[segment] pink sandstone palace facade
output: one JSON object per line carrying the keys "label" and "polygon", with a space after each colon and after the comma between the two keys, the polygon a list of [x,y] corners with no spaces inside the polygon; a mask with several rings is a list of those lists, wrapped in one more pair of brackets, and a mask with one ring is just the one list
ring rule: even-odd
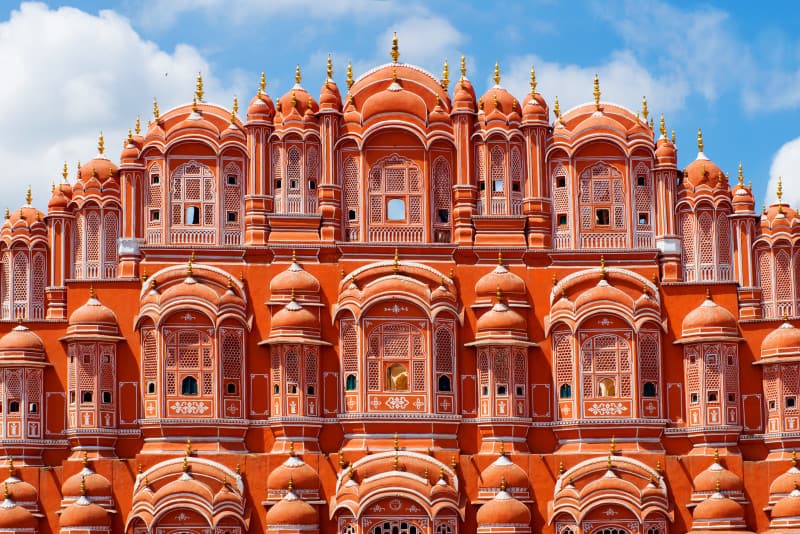
{"label": "pink sandstone palace facade", "polygon": [[502,86],[498,67],[493,88],[477,96],[464,68],[453,83],[400,61],[396,40],[391,61],[337,87],[330,67],[318,97],[303,87],[299,66],[294,87],[276,101],[267,95],[264,77],[245,113],[205,102],[200,77],[193,102],[160,114],[157,104],[146,131],[130,131],[117,164],[106,155],[102,136],[98,155],[55,184],[46,214],[27,204],[7,214],[0,232],[0,490],[0,533],[309,534],[436,534],[493,533],[622,534],[800,532],[800,474],[793,452],[800,444],[800,235],[800,215],[781,200],[757,212],[741,171],[733,180],[706,156],[699,133],[697,158],[679,170],[675,141],[648,116],[602,100],[597,78],[590,102],[563,113],[537,93],[533,69],[529,91],[520,102]]}

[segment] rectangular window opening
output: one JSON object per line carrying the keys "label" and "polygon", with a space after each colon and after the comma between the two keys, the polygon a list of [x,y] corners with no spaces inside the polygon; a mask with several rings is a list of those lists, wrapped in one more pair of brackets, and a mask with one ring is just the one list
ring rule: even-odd
{"label": "rectangular window opening", "polygon": [[610,213],[608,209],[602,208],[595,211],[595,224],[599,226],[608,226],[610,223]]}

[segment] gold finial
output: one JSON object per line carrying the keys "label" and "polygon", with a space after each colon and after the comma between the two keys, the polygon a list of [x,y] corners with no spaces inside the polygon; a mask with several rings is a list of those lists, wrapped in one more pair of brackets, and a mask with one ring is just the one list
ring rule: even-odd
{"label": "gold finial", "polygon": [[226,288],[229,290],[232,290],[233,288],[232,276],[229,274],[227,278]]}
{"label": "gold finial", "polygon": [[9,499],[9,493],[8,482],[4,483],[4,499],[7,500]]}
{"label": "gold finial", "polygon": [[499,250],[498,253],[497,264],[501,266],[503,265],[503,261],[502,250]]}
{"label": "gold finial", "polygon": [[393,270],[394,274],[398,273],[399,269],[399,255],[397,247],[396,249],[395,247],[393,263],[394,261]]}
{"label": "gold finial", "polygon": [[610,446],[610,453],[611,455],[615,455],[617,453],[616,449],[616,445],[615,436],[612,435]]}
{"label": "gold finial", "polygon": [[797,455],[796,450],[793,450],[792,453],[792,467],[796,467],[797,465]]}
{"label": "gold finial", "polygon": [[743,166],[741,161],[740,160],[738,167],[738,176],[737,174],[738,183],[740,186],[744,184],[743,173]]}
{"label": "gold finial", "polygon": [[266,91],[266,82],[265,73],[266,72],[262,71],[260,77],[259,87],[258,92],[259,95],[264,94]]}
{"label": "gold finial", "polygon": [[500,490],[505,492],[507,488],[507,482],[504,475],[501,477]]}
{"label": "gold finial", "polygon": [[192,443],[191,439],[187,439],[186,446],[186,456],[191,456],[193,452],[192,447]]}
{"label": "gold finial", "polygon": [[702,131],[699,127],[698,129],[697,136],[697,142],[698,150],[699,152],[703,152],[704,148],[704,144]]}
{"label": "gold finial", "polygon": [[606,269],[604,256],[601,255],[600,262],[600,272],[602,279],[606,279]]}
{"label": "gold finial", "polygon": [[711,292],[710,287],[707,287],[706,290],[706,299],[708,300],[712,300],[712,296]]}
{"label": "gold finial", "polygon": [[203,73],[199,72],[198,73],[196,84],[195,94],[197,101],[203,101],[204,92],[202,74]]}
{"label": "gold finial", "polygon": [[338,455],[338,458],[339,468],[341,472],[344,468],[344,458],[342,452],[340,451]]}
{"label": "gold finial", "polygon": [[327,57],[327,72],[326,70],[328,80],[332,80],[333,78],[333,68],[331,54],[329,53]]}
{"label": "gold finial", "polygon": [[189,458],[188,456],[184,456],[183,463],[183,471],[184,473],[188,473],[190,469],[189,462]]}
{"label": "gold finial", "polygon": [[296,455],[295,450],[295,446],[293,441],[292,440],[289,444],[289,456],[291,457],[295,457]]}
{"label": "gold finial", "polygon": [[667,135],[664,116],[662,113],[659,120],[659,128],[660,130],[661,138],[666,139],[667,139]]}
{"label": "gold finial", "polygon": [[399,441],[398,434],[399,433],[395,432],[393,442],[393,446],[395,451],[398,451],[399,449]]}
{"label": "gold finial", "polygon": [[196,96],[194,97],[193,98],[192,107],[192,111],[195,112],[197,112],[198,108],[198,101]]}
{"label": "gold finial", "polygon": [[561,112],[558,97],[557,95],[555,98],[553,111],[557,121],[561,119]]}
{"label": "gold finial", "polygon": [[554,273],[552,276],[552,283],[554,287],[557,286],[558,282],[558,278],[556,274]]}
{"label": "gold finial", "polygon": [[287,489],[288,489],[288,492],[292,493],[294,488],[293,475],[290,475],[290,476]]}
{"label": "gold finial", "polygon": [[89,297],[90,299],[95,297],[95,294],[94,290],[93,285],[90,285],[89,292]]}
{"label": "gold finial", "polygon": [[455,454],[454,454],[452,455],[451,456],[451,466],[454,470],[457,468],[458,464]]}
{"label": "gold finial", "polygon": [[501,304],[502,302],[502,291],[499,284],[496,287],[496,299],[498,304]]}
{"label": "gold finial", "polygon": [[13,457],[9,457],[9,477],[13,477],[15,476],[15,472],[14,461]]}
{"label": "gold finial", "polygon": [[499,453],[501,456],[505,456],[506,453],[503,441],[500,441]]}
{"label": "gold finial", "polygon": [[565,467],[563,461],[560,461],[559,463],[559,467],[558,469],[559,475],[563,475],[565,471]]}
{"label": "gold finial", "polygon": [[141,132],[141,123],[140,116],[137,115],[136,121],[135,123],[135,127],[134,131],[138,136]]}
{"label": "gold finial", "polygon": [[129,129],[127,139],[125,144],[131,144],[133,140],[133,133],[131,129]]}
{"label": "gold finial", "polygon": [[87,468],[89,464],[88,456],[88,452],[87,451],[83,451],[82,460],[82,466],[85,468]]}
{"label": "gold finial", "polygon": [[494,68],[494,72],[493,79],[495,83],[495,85],[499,85],[501,78],[500,73],[499,62],[496,61]]}
{"label": "gold finial", "polygon": [[596,111],[600,111],[600,100],[601,94],[598,74],[595,74],[593,85],[594,85],[593,92],[594,99]]}
{"label": "gold finial", "polygon": [[353,65],[349,62],[348,61],[346,76],[346,81],[348,90],[351,88],[354,82],[352,66]]}
{"label": "gold finial", "polygon": [[643,117],[645,121],[647,121],[649,114],[649,112],[647,104],[647,100],[646,96],[643,96],[642,101],[642,110],[641,112]]}
{"label": "gold finial", "polygon": [[82,475],[81,478],[80,489],[80,493],[82,497],[86,497],[86,492],[85,475]]}
{"label": "gold finial", "polygon": [[657,463],[656,467],[656,471],[659,475],[660,476],[662,472],[662,465],[660,460],[658,460]]}
{"label": "gold finial", "polygon": [[715,490],[718,494],[721,490],[721,484],[719,478],[716,481],[715,486]]}
{"label": "gold finial", "polygon": [[290,297],[290,301],[296,301],[295,289],[294,286],[291,290]]}
{"label": "gold finial", "polygon": [[29,185],[26,192],[26,204],[30,205],[32,202],[32,189],[30,185]]}
{"label": "gold finial", "polygon": [[654,121],[652,117],[650,117],[649,122],[649,127],[651,131],[654,131],[655,129],[654,125]]}
{"label": "gold finial", "polygon": [[295,91],[294,90],[292,91],[291,100],[292,108],[296,108],[297,102]]}
{"label": "gold finial", "polygon": [[64,182],[66,182],[68,177],[68,166],[66,161],[65,160],[62,170],[62,177]]}
{"label": "gold finial", "polygon": [[715,447],[713,459],[714,457],[714,463],[718,464],[719,462],[719,449]]}
{"label": "gold finial", "polygon": [[8,207],[6,207],[5,212],[5,219],[9,219],[10,217],[10,211]]}
{"label": "gold finial", "polygon": [[493,93],[493,104],[495,109],[499,109],[499,105],[497,95],[496,93]]}
{"label": "gold finial", "polygon": [[393,33],[392,45],[390,55],[393,63],[397,63],[400,55],[399,50],[398,38],[396,32]]}
{"label": "gold finial", "polygon": [[535,72],[535,68],[532,64],[530,72],[530,79],[529,83],[530,87],[530,94],[532,97],[535,96],[536,89],[537,85]]}
{"label": "gold finial", "polygon": [[156,98],[154,96],[153,103],[153,112],[154,120],[157,121],[159,120],[159,115],[160,115],[158,103]]}
{"label": "gold finial", "polygon": [[[187,276],[192,277],[193,275],[193,262],[192,258],[190,258],[187,263],[187,267],[186,272],[187,272]],[[190,449],[190,442],[189,440],[189,445],[186,446]]]}
{"label": "gold finial", "polygon": [[292,263],[296,263],[297,262],[296,249],[293,248],[292,251],[291,259]]}
{"label": "gold finial", "polygon": [[51,194],[55,192],[55,182],[53,181],[51,181]]}
{"label": "gold finial", "polygon": [[395,454],[393,458],[393,469],[394,471],[398,471],[399,465],[399,457],[397,452],[395,452]]}
{"label": "gold finial", "polygon": [[98,145],[97,143],[98,153],[101,155],[105,154],[104,153],[105,148],[103,132],[101,131],[100,131],[98,139]]}
{"label": "gold finial", "polygon": [[234,96],[233,101],[233,112],[236,114],[238,114],[239,108],[239,104],[238,97],[236,96]]}
{"label": "gold finial", "polygon": [[613,455],[609,454],[607,460],[607,469],[611,470],[613,467],[612,460],[612,456]]}
{"label": "gold finial", "polygon": [[447,91],[449,86],[449,67],[447,59],[445,59],[443,67],[442,75],[441,84],[445,91]]}
{"label": "gold finial", "polygon": [[777,190],[777,198],[779,203],[781,202],[783,194],[782,187],[782,177],[780,176],[778,177]]}
{"label": "gold finial", "polygon": [[465,55],[462,54],[460,60],[460,68],[461,80],[465,80],[467,72]]}
{"label": "gold finial", "polygon": [[296,84],[300,85],[302,80],[301,69],[299,64],[297,64],[296,67],[295,74],[295,78]]}
{"label": "gold finial", "polygon": [[241,465],[240,463],[237,463],[235,467],[235,471],[237,475],[237,476],[241,477],[242,472]]}
{"label": "gold finial", "polygon": [[157,290],[157,280],[156,278],[152,278],[150,281],[150,285],[152,290]]}
{"label": "gold finial", "polygon": [[671,141],[674,146],[676,142],[676,136],[674,128],[671,132]]}

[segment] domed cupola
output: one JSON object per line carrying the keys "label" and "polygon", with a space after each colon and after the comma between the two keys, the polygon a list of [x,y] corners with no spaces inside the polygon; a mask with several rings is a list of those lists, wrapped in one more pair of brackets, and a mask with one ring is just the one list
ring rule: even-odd
{"label": "domed cupola", "polygon": [[746,531],[747,526],[744,519],[744,509],[742,505],[718,491],[697,505],[693,512],[693,520],[691,534],[696,534],[714,531]]}
{"label": "domed cupola", "polygon": [[289,450],[289,457],[279,466],[271,472],[267,480],[268,500],[281,500],[288,492],[287,487],[292,483],[296,495],[307,501],[316,501],[320,499],[321,482],[318,473],[295,453],[294,443],[290,441]]}
{"label": "domed cupola", "polygon": [[479,499],[490,499],[505,483],[507,492],[516,498],[524,501],[530,499],[530,485],[529,478],[525,470],[511,460],[511,459],[505,452],[502,441],[501,446],[500,456],[490,464],[481,472],[479,482]]}
{"label": "domed cupola", "polygon": [[519,101],[508,91],[500,85],[501,78],[500,73],[499,62],[495,63],[493,79],[495,83],[479,100],[483,106],[483,121],[485,125],[497,121],[501,122],[507,125],[514,123],[519,123],[521,119],[521,107]]}
{"label": "domed cupola", "polygon": [[799,359],[800,355],[800,330],[788,321],[784,321],[780,326],[768,334],[764,339],[761,346],[761,360],[782,358]]}
{"label": "domed cupola", "polygon": [[752,214],[754,211],[755,202],[752,190],[752,186],[746,186],[745,187],[742,166],[741,162],[738,167],[737,182],[732,191],[732,201],[735,213],[743,213]]}
{"label": "domed cupola", "polygon": [[293,249],[291,263],[287,269],[273,277],[270,283],[271,302],[286,302],[292,293],[299,302],[319,302],[319,294],[321,286],[319,281],[316,277],[304,270],[302,266],[298,263],[295,251]]}
{"label": "domed cupola", "polygon": [[682,336],[679,342],[692,342],[700,340],[715,340],[720,338],[731,339],[738,339],[738,326],[737,321],[733,314],[723,307],[714,302],[708,290],[706,297],[702,304],[687,314],[682,323]]}
{"label": "domed cupola", "polygon": [[310,94],[301,85],[302,77],[300,66],[298,64],[295,72],[295,83],[293,87],[278,100],[277,107],[276,121],[281,123],[301,121],[315,121],[315,115],[319,111],[319,107]]}
{"label": "domed cupola", "polygon": [[294,491],[294,486],[291,479],[287,487],[287,491],[283,498],[270,508],[266,515],[267,531],[275,530],[284,533],[313,530],[319,523],[319,515],[316,509],[311,505],[299,497]]}
{"label": "domed cupola", "polygon": [[13,361],[45,361],[45,350],[44,343],[38,335],[23,324],[19,324],[1,338],[0,339],[0,365],[9,363]]}
{"label": "domed cupola", "polygon": [[246,143],[245,135],[242,126],[242,124],[238,117],[239,107],[238,98],[234,97],[230,113],[228,127],[221,133],[221,139],[223,142],[230,141],[238,141],[242,143]]}
{"label": "domed cupola", "polygon": [[101,303],[95,294],[93,287],[90,287],[89,299],[70,315],[66,338],[74,339],[81,338],[89,338],[93,339],[102,338],[120,340],[118,324],[116,314],[109,308]]}
{"label": "domed cupola", "polygon": [[62,173],[63,181],[53,186],[51,197],[48,203],[48,215],[59,213],[60,214],[68,211],[68,206],[72,197],[72,188],[68,181],[68,171],[67,164],[65,161]]}
{"label": "domed cupola", "polygon": [[34,241],[40,241],[45,242],[47,239],[47,227],[44,221],[45,214],[32,206],[32,197],[31,188],[29,187],[26,194],[26,203],[16,211],[12,212],[6,211],[6,218],[0,229],[0,240],[4,241],[10,248],[11,244],[17,240],[23,240],[27,248],[32,245]]}
{"label": "domed cupola", "polygon": [[510,305],[514,306],[527,304],[527,289],[524,280],[519,276],[507,269],[503,262],[502,255],[502,251],[498,255],[498,262],[496,267],[491,271],[481,277],[475,285],[476,305],[487,306],[491,306],[494,299],[499,288],[503,295],[507,298]]}
{"label": "domed cupola", "polygon": [[762,214],[760,220],[760,233],[764,236],[769,236],[781,233],[788,234],[792,234],[800,232],[800,220],[796,211],[787,203],[782,200],[783,195],[782,180],[779,176],[777,190],[777,201],[769,206]]}
{"label": "domed cupola", "polygon": [[90,531],[95,532],[101,532],[105,533],[110,532],[111,522],[111,516],[107,510],[97,504],[91,502],[83,493],[78,499],[61,511],[59,522],[61,533]]}
{"label": "domed cupola", "polygon": [[787,496],[798,488],[800,484],[800,470],[797,466],[797,455],[795,450],[792,454],[791,466],[787,471],[779,475],[769,486],[769,505],[773,506],[781,499]]}
{"label": "domed cupola", "polygon": [[477,110],[475,90],[466,75],[466,61],[463,55],[461,57],[461,75],[454,88],[452,114],[465,113],[475,113]]}
{"label": "domed cupola", "polygon": [[342,108],[342,104],[341,95],[337,86],[333,79],[333,67],[330,53],[327,60],[327,65],[326,78],[321,89],[320,96],[320,103],[319,108],[320,112],[341,112]]}
{"label": "domed cupola", "polygon": [[531,516],[529,508],[506,491],[506,482],[502,480],[500,489],[490,501],[480,507],[476,516],[478,526],[477,533],[484,533],[493,532],[501,527],[503,532],[518,533],[531,533]]}
{"label": "domed cupola", "polygon": [[120,158],[121,164],[127,164],[134,163],[138,160],[141,146],[137,146],[136,140],[134,138],[132,130],[129,129],[127,138],[123,144],[123,149]]}
{"label": "domed cupola", "polygon": [[99,186],[108,180],[112,180],[118,183],[119,177],[119,168],[105,155],[105,143],[103,133],[100,132],[97,145],[98,153],[95,157],[80,167],[79,174],[80,178],[78,183],[76,183],[76,189],[80,185],[84,190],[87,195],[89,190]]}
{"label": "domed cupola", "polygon": [[112,485],[106,477],[95,472],[89,465],[88,454],[84,453],[82,464],[82,469],[65,480],[61,488],[62,498],[62,506],[65,507],[83,497],[93,503],[112,509],[114,505]]}
{"label": "domed cupola", "polygon": [[797,532],[800,528],[800,490],[796,484],[789,494],[778,501],[772,509],[770,513],[770,528],[777,532],[787,532],[783,529],[792,529],[792,532]]}
{"label": "domed cupola", "polygon": [[536,88],[537,84],[535,74],[535,69],[531,65],[530,78],[530,91],[525,97],[523,101],[523,122],[547,122],[549,115],[549,109],[546,102],[540,93],[536,92]]}
{"label": "domed cupola", "polygon": [[10,494],[8,486],[4,486],[4,499],[0,506],[0,531],[17,533],[21,534],[30,532],[34,533],[38,532],[38,520],[30,511],[16,502]]}
{"label": "domed cupola", "polygon": [[686,195],[694,196],[702,191],[708,193],[715,195],[722,194],[726,196],[730,194],[728,187],[728,181],[726,176],[722,169],[709,159],[704,152],[704,144],[702,131],[698,129],[698,134],[697,138],[698,146],[698,153],[695,160],[690,163],[684,170],[683,178],[678,194],[679,197]]}
{"label": "domed cupola", "polygon": [[655,153],[659,164],[664,165],[675,166],[677,163],[677,150],[675,146],[674,141],[668,138],[666,128],[664,117],[665,116],[661,115],[659,123],[660,136],[656,143],[656,149]]}
{"label": "domed cupola", "polygon": [[707,468],[698,474],[693,480],[693,485],[692,502],[698,502],[710,497],[715,493],[720,493],[739,502],[745,502],[743,481],[739,476],[727,469],[721,464],[718,452],[715,452],[713,463]]}
{"label": "domed cupola", "polygon": [[10,498],[16,504],[35,514],[39,513],[39,495],[37,489],[31,484],[23,480],[17,476],[17,471],[14,466],[13,458],[9,458],[9,475],[4,481],[0,482],[6,493],[6,498]]}
{"label": "domed cupola", "polygon": [[275,115],[275,106],[271,99],[266,92],[266,84],[265,73],[262,71],[258,91],[249,104],[246,112],[248,123],[259,122],[271,122]]}
{"label": "domed cupola", "polygon": [[476,341],[499,341],[502,339],[509,341],[527,341],[527,323],[525,318],[517,312],[503,303],[503,297],[502,290],[498,288],[496,294],[496,301],[495,305],[483,314],[478,320],[476,326]]}

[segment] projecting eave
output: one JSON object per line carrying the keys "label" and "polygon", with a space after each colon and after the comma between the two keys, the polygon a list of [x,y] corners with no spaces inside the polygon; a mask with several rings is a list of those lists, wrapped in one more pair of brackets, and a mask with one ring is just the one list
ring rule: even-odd
{"label": "projecting eave", "polygon": [[322,340],[304,337],[294,336],[278,336],[274,337],[271,337],[265,340],[258,342],[258,346],[266,346],[280,344],[299,344],[323,346],[331,346],[331,343]]}
{"label": "projecting eave", "polygon": [[699,336],[683,337],[676,340],[673,343],[677,345],[681,345],[695,343],[720,342],[738,343],[744,341],[744,338],[736,336]]}
{"label": "projecting eave", "polygon": [[538,347],[539,343],[522,340],[503,338],[491,338],[487,339],[482,339],[463,344],[467,347],[495,346],[499,345],[510,346]]}

